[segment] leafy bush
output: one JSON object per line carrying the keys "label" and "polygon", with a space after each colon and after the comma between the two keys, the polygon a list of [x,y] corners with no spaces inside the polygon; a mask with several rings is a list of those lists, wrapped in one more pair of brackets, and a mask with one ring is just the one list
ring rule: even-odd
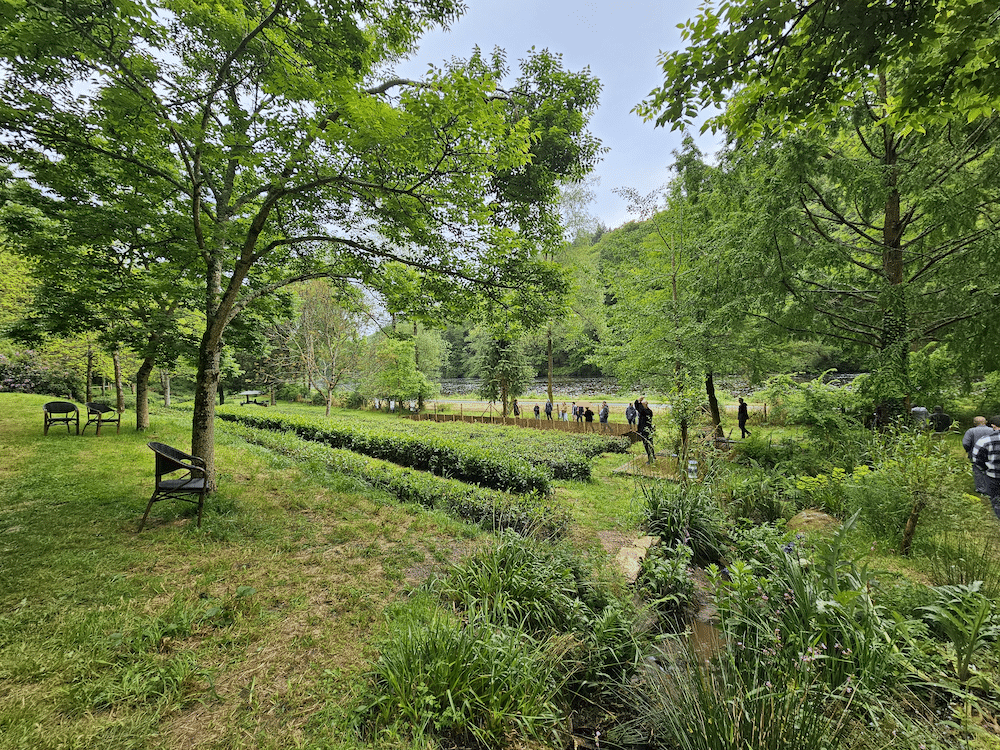
{"label": "leafy bush", "polygon": [[678,544],[688,545],[693,550],[693,559],[696,564],[719,562],[722,558],[724,534],[724,516],[712,497],[710,488],[698,483],[675,485],[659,482],[641,484],[644,501],[645,525],[649,534],[657,536],[670,548]]}
{"label": "leafy bush", "polygon": [[756,572],[751,565],[739,561],[729,564],[727,580],[714,565],[710,570],[724,631],[731,643],[748,646],[747,658],[772,661],[777,669],[791,675],[804,666],[831,689],[851,685],[853,689],[873,693],[897,675],[893,643],[895,623],[882,617],[871,596],[874,583],[867,570],[844,558],[846,535],[857,522],[853,517],[835,533],[832,539],[818,545],[811,559],[798,544],[785,545],[772,568]]}
{"label": "leafy bush", "polygon": [[445,578],[430,582],[428,588],[460,610],[479,612],[497,627],[511,627],[540,640],[564,635],[561,648],[565,655],[561,665],[564,700],[571,701],[581,695],[587,702],[610,684],[622,684],[632,673],[639,662],[640,646],[636,630],[635,612],[631,604],[615,595],[609,585],[599,583],[592,566],[578,554],[562,546],[542,545],[507,533],[501,536],[498,546],[481,552],[462,565],[455,566]]}
{"label": "leafy bush", "polygon": [[930,505],[927,513],[931,514],[949,498],[961,494],[956,485],[957,465],[945,444],[928,432],[901,429],[876,434],[873,444],[873,468],[860,467],[841,485],[847,496],[847,513],[858,513],[861,523],[877,538],[895,546],[900,544],[907,522],[917,503]]}
{"label": "leafy bush", "polygon": [[725,473],[715,479],[715,485],[721,485],[728,498],[727,503],[730,514],[737,518],[746,519],[762,523],[772,523],[791,517],[795,510],[795,504],[789,493],[789,481],[787,477],[772,471],[767,471],[754,463],[746,473],[731,472]]}
{"label": "leafy bush", "polygon": [[10,392],[33,393],[57,396],[65,398],[79,398],[85,391],[83,380],[67,367],[60,368],[44,361],[40,355],[32,349],[7,356],[0,352],[0,392]]}
{"label": "leafy bush", "polygon": [[683,626],[695,605],[695,585],[689,569],[693,554],[691,548],[684,544],[678,544],[672,548],[661,545],[652,548],[643,561],[637,583],[637,587],[665,625],[669,628],[675,629]]}
{"label": "leafy bush", "polygon": [[961,682],[969,680],[971,660],[977,651],[1000,633],[1000,625],[993,610],[993,603],[981,591],[981,582],[977,581],[971,584],[943,586],[936,589],[937,601],[921,608],[924,617],[949,639],[953,647],[956,675]]}

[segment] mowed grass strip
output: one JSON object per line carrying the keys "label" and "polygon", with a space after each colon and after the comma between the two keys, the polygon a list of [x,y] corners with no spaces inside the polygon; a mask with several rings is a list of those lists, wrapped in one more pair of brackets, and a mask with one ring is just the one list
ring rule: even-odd
{"label": "mowed grass strip", "polygon": [[154,414],[150,431],[137,434],[125,414],[122,431],[77,436],[56,428],[42,435],[42,396],[0,394],[0,653],[0,748],[273,747],[355,747],[350,725],[355,698],[372,657],[370,641],[383,624],[383,609],[412,583],[476,545],[480,532],[439,515],[400,505],[352,480],[282,459],[225,434],[218,434],[219,491],[207,501],[201,530],[196,527],[194,505],[168,501],[155,505],[146,531],[134,533],[153,486],[153,455],[145,443],[153,440],[188,449],[191,425],[182,415]]}

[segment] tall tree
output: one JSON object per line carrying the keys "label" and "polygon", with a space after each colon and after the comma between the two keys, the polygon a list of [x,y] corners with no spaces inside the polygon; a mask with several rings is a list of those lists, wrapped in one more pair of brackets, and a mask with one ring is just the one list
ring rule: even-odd
{"label": "tall tree", "polygon": [[365,314],[359,290],[351,287],[338,289],[326,279],[315,279],[299,286],[296,290],[299,302],[297,312],[293,319],[277,329],[279,350],[284,356],[273,358],[286,375],[311,384],[324,394],[326,405],[326,416],[329,416],[335,390],[347,374],[355,371],[361,351],[361,323]]}
{"label": "tall tree", "polygon": [[515,325],[513,328],[507,327],[500,330],[484,328],[479,331],[473,343],[476,349],[475,362],[475,373],[482,379],[479,391],[480,397],[492,403],[499,401],[501,405],[501,417],[508,417],[514,399],[524,394],[533,374],[524,356],[520,333]]}
{"label": "tall tree", "polygon": [[869,0],[724,0],[702,4],[696,17],[681,26],[687,48],[660,55],[664,81],[636,110],[659,125],[685,126],[705,107],[718,107],[724,110],[706,120],[705,127],[723,127],[741,137],[770,130],[788,130],[803,125],[822,127],[880,75],[893,78],[893,95],[885,114],[894,127],[913,128],[992,116],[1000,106],[1000,79],[987,73],[1000,57],[1000,10],[995,3],[972,0],[889,0],[875,4]]}
{"label": "tall tree", "polygon": [[608,333],[602,344],[602,358],[625,382],[646,384],[670,395],[672,417],[680,429],[681,451],[687,450],[688,431],[695,413],[707,397],[714,428],[721,436],[721,415],[715,388],[715,376],[752,369],[753,348],[746,345],[747,323],[741,299],[734,293],[733,276],[740,272],[721,252],[715,224],[727,196],[717,194],[715,170],[708,167],[691,137],[685,137],[682,148],[674,153],[673,178],[664,188],[644,195],[628,188],[620,191],[629,202],[629,211],[645,220],[603,235],[599,247],[610,300]]}
{"label": "tall tree", "polygon": [[729,176],[732,257],[742,258],[747,268],[746,289],[754,311],[790,331],[824,337],[852,351],[869,353],[875,376],[871,382],[875,398],[903,399],[909,392],[909,351],[930,341],[950,341],[968,365],[988,362],[980,356],[995,338],[988,321],[1000,283],[995,270],[1000,260],[1000,174],[1000,122],[995,118],[932,127],[902,136],[883,117],[884,88],[876,87],[866,99],[828,125],[825,135],[806,131],[735,150],[725,161]]}
{"label": "tall tree", "polygon": [[[564,288],[558,269],[538,259],[538,243],[548,229],[546,203],[554,194],[553,182],[591,167],[598,147],[585,129],[590,109],[579,93],[597,85],[590,73],[567,73],[558,58],[545,52],[526,55],[516,89],[500,88],[508,70],[501,54],[487,59],[476,51],[469,60],[430,71],[423,81],[402,80],[388,72],[392,63],[412,50],[425,27],[453,22],[462,7],[457,2],[347,2],[343,0],[161,0],[157,2],[47,2],[27,0],[6,8],[13,20],[0,31],[0,51],[8,72],[0,99],[0,155],[40,185],[49,185],[52,166],[70,152],[98,153],[135,169],[132,185],[106,185],[88,200],[121,206],[121,195],[151,190],[164,196],[163,216],[182,219],[183,234],[161,255],[179,277],[202,286],[204,325],[200,338],[191,451],[205,459],[214,485],[214,408],[224,335],[232,321],[257,299],[285,285],[322,275],[355,279],[379,288],[389,260],[420,270],[423,291],[454,311],[470,307],[475,294],[512,294],[525,312],[537,308],[538,292]],[[532,117],[539,107],[564,118],[547,130]],[[579,147],[535,152],[542,143]]]}

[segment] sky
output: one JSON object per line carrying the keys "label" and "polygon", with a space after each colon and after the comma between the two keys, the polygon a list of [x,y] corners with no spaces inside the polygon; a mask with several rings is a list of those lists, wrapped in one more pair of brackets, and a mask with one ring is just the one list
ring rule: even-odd
{"label": "sky", "polygon": [[[596,0],[546,2],[542,0],[467,0],[468,11],[448,31],[434,30],[424,36],[416,53],[395,72],[415,78],[425,72],[429,63],[439,65],[453,56],[467,58],[476,44],[486,53],[498,46],[505,50],[512,70],[531,47],[562,54],[565,69],[576,72],[586,67],[602,82],[601,105],[590,121],[590,131],[609,149],[593,173],[600,179],[589,212],[610,229],[630,221],[625,200],[613,192],[615,188],[630,187],[645,195],[667,182],[673,150],[680,148],[682,132],[656,127],[629,111],[664,81],[657,62],[659,52],[683,47],[677,25],[696,15],[701,0],[676,0],[672,2]],[[700,149],[710,158],[719,148],[719,138],[709,133],[700,136],[696,127],[691,133]]]}

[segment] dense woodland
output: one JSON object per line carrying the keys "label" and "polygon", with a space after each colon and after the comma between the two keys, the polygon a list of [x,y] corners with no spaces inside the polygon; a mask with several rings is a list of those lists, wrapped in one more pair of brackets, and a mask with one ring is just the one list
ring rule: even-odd
{"label": "dense woodland", "polygon": [[[1000,529],[960,443],[974,416],[1000,413],[1000,76],[1000,14],[994,2],[732,0],[703,6],[683,27],[685,48],[661,55],[662,83],[633,112],[656,126],[690,130],[697,119],[725,137],[719,153],[704,154],[685,136],[663,186],[646,195],[621,185],[632,220],[612,229],[589,214],[603,146],[588,129],[602,89],[590,70],[568,71],[558,53],[532,50],[512,65],[505,51],[472,49],[413,81],[393,73],[427,28],[460,22],[461,3],[209,0],[0,2],[0,398],[3,402],[4,589],[0,598],[0,747],[618,748],[622,750],[997,747],[1000,734]],[[646,453],[626,438],[504,426],[407,421],[366,408],[391,399],[427,403],[443,378],[479,378],[479,397],[507,415],[535,377],[549,380],[537,399],[560,400],[554,377],[613,377],[623,395],[651,394],[659,404]],[[142,537],[134,531],[134,488],[148,479],[146,439],[176,443],[205,462],[206,518],[164,506]],[[35,424],[42,404],[51,398],[109,402],[136,427],[81,437]],[[632,581],[625,581],[613,555],[640,535],[652,538]],[[736,441],[724,407],[739,395],[753,402],[747,438]],[[940,405],[956,420],[937,432],[911,418],[912,405]],[[240,407],[237,392],[273,393],[275,408]],[[829,383],[830,370],[857,374],[848,388]]]}

